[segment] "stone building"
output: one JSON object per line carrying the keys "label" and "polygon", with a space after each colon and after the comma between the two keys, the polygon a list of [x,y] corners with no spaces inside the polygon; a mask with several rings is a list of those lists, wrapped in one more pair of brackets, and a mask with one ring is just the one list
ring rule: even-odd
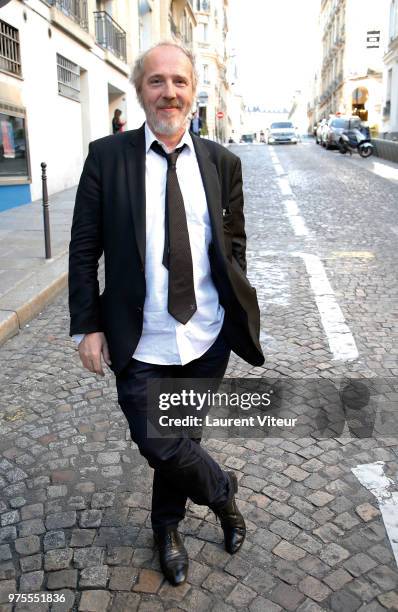
{"label": "stone building", "polygon": [[137,5],[139,24],[140,51],[144,51],[152,45],[160,40],[174,40],[181,43],[188,48],[193,50],[194,31],[197,24],[194,11],[194,0],[134,0],[131,2]]}
{"label": "stone building", "polygon": [[334,113],[339,113],[347,115],[356,114],[369,123],[374,132],[381,129],[383,87],[382,83],[383,67],[383,56],[386,44],[388,28],[388,0],[322,0],[320,15],[320,33],[322,42],[321,53],[322,57],[320,69],[317,96],[314,107],[317,121]]}
{"label": "stone building", "polygon": [[383,116],[383,133],[390,138],[398,139],[398,0],[391,0],[390,11],[388,45],[384,60],[385,67],[384,74],[384,93]]}
{"label": "stone building", "polygon": [[227,78],[227,65],[226,42],[228,27],[227,16],[228,0],[193,0],[193,5],[197,26],[194,32],[194,48],[197,62],[199,77],[197,96],[197,109],[202,122],[202,133],[210,138],[224,142],[228,136],[228,124],[227,101],[229,86]]}
{"label": "stone building", "polygon": [[225,139],[224,121],[215,119],[216,112],[222,110],[226,117],[225,38],[227,30],[226,11],[228,0],[28,0],[12,0],[0,11],[0,209],[24,204],[41,196],[41,162],[47,162],[49,194],[74,186],[78,181],[90,141],[112,133],[112,118],[116,109],[121,109],[125,129],[134,129],[142,123],[144,115],[138,104],[133,86],[130,82],[131,66],[138,54],[160,40],[174,40],[195,51],[195,44],[200,42],[200,82],[198,91],[207,96],[206,100],[202,96],[200,104],[209,136],[221,140]]}
{"label": "stone building", "polygon": [[1,129],[0,198],[8,206],[22,204],[39,197],[41,193],[41,162],[47,162],[49,194],[75,185],[78,181],[90,141],[111,133],[113,115],[116,108],[120,109],[127,128],[136,127],[138,108],[134,91],[129,81],[131,63],[138,52],[138,14],[135,18],[136,4],[126,0],[31,0],[27,2],[12,0],[0,11],[0,125]]}

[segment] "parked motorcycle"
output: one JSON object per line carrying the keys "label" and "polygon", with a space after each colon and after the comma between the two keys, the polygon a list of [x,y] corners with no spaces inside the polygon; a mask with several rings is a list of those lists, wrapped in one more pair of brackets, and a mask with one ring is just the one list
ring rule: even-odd
{"label": "parked motorcycle", "polygon": [[370,157],[374,152],[374,147],[370,140],[370,138],[364,135],[358,128],[344,130],[342,133],[339,140],[339,149],[340,153],[345,154],[349,152],[351,156],[353,152],[357,151],[361,157],[366,158]]}

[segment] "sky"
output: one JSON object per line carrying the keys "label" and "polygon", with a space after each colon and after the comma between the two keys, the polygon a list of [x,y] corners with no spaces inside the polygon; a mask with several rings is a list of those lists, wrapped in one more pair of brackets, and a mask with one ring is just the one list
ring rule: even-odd
{"label": "sky", "polygon": [[267,109],[283,106],[289,106],[296,89],[304,90],[313,75],[317,49],[317,19],[321,0],[229,0],[229,20],[230,42],[235,46],[240,89],[247,105],[258,105]]}

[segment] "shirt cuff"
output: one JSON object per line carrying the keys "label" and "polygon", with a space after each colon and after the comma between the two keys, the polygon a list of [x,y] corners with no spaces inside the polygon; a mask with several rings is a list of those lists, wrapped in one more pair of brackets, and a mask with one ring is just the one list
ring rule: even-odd
{"label": "shirt cuff", "polygon": [[80,342],[84,339],[85,335],[86,334],[76,334],[72,336],[72,338],[76,343],[77,346],[79,346]]}

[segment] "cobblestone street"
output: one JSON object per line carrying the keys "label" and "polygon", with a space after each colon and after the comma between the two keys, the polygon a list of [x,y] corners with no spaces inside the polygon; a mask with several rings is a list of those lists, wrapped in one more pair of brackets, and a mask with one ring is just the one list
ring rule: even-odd
{"label": "cobblestone street", "polygon": [[[0,347],[1,422],[0,497],[0,612],[60,610],[107,612],[182,610],[193,612],[224,612],[247,609],[251,612],[317,612],[321,610],[375,612],[398,609],[398,568],[377,498],[351,471],[358,465],[379,463],[393,483],[390,491],[398,491],[398,433],[356,440],[346,433],[338,438],[299,437],[263,439],[209,439],[204,443],[221,465],[236,471],[239,481],[238,501],[248,525],[248,536],[240,552],[232,557],[223,549],[221,528],[208,508],[191,505],[181,528],[190,559],[188,582],[176,589],[164,581],[153,545],[149,514],[152,473],[130,439],[126,421],[116,403],[115,379],[109,372],[103,380],[82,369],[74,344],[68,336],[69,321],[66,292],[16,336]],[[306,141],[295,146],[231,146],[243,162],[248,249],[248,277],[257,289],[262,315],[261,341],[266,359],[263,367],[256,369],[232,355],[226,377],[300,378],[340,381],[346,378],[398,379],[397,237],[398,233],[397,181],[379,176],[374,161],[345,157]],[[9,593],[64,593],[66,602],[9,603]]]}

